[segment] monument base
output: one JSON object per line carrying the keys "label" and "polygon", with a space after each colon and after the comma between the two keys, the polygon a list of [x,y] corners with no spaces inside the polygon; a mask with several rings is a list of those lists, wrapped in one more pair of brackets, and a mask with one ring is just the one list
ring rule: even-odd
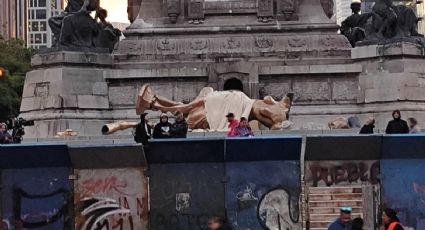
{"label": "monument base", "polygon": [[76,131],[81,135],[100,135],[100,127],[106,122],[114,120],[112,116],[111,109],[109,102],[109,94],[107,82],[105,80],[105,74],[109,72],[112,64],[112,57],[108,54],[90,53],[70,52],[63,51],[59,52],[52,52],[37,54],[33,57],[32,62],[33,70],[28,73],[26,77],[22,99],[21,108],[21,116],[28,120],[35,120],[35,126],[25,128],[26,138],[38,138],[55,136],[57,132],[63,131],[67,129],[72,129]]}

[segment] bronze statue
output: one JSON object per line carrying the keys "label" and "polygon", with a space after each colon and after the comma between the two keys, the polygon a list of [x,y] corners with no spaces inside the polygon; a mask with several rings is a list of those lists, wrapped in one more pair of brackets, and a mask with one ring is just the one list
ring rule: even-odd
{"label": "bronze statue", "polygon": [[210,87],[203,88],[197,98],[188,104],[172,101],[164,97],[154,94],[149,85],[145,83],[139,92],[136,108],[136,113],[141,114],[146,110],[150,110],[175,113],[176,112],[182,112],[187,117],[187,121],[190,129],[196,129],[225,130],[227,126],[227,122],[225,116],[229,111],[240,117],[242,116],[246,117],[250,120],[257,120],[268,128],[275,130],[282,129],[284,122],[289,118],[289,110],[291,106],[293,94],[289,94],[280,101],[275,101],[271,96],[267,96],[262,100],[253,100],[247,97],[243,92],[237,91],[215,91]]}
{"label": "bronze statue", "polygon": [[417,28],[418,19],[413,9],[403,5],[394,5],[391,0],[377,0],[374,5],[370,13],[359,14],[361,1],[356,0],[351,4],[351,8],[354,13],[344,21],[341,26],[341,33],[347,37],[353,47],[355,46],[357,42],[362,42],[356,45],[378,44],[383,42],[387,43],[392,41],[407,40],[415,42],[424,45],[425,42],[422,35],[418,33]]}
{"label": "bronze statue", "polygon": [[423,37],[423,35],[420,35],[417,30],[417,25],[418,19],[413,9],[407,7],[403,5],[399,5],[395,6],[391,0],[377,0],[375,4],[372,9],[373,16],[372,29],[370,35],[379,38],[409,37]]}
{"label": "bronze statue", "polygon": [[[49,25],[51,28],[54,35],[54,41],[55,39],[54,47],[65,48],[74,50],[98,48],[111,52],[116,42],[118,42],[121,35],[120,31],[113,28],[111,24],[106,24],[105,17],[106,19],[107,14],[106,10],[101,9],[99,3],[100,0],[69,0],[64,12],[59,15],[49,18]],[[89,13],[96,10],[98,15],[100,14],[101,23],[97,23],[97,19],[92,18]]]}
{"label": "bronze statue", "polygon": [[341,23],[341,27],[340,30],[342,35],[346,36],[353,48],[354,47],[355,47],[356,42],[364,40],[366,36],[365,29],[367,21],[370,16],[372,16],[372,13],[368,13],[360,14],[361,8],[361,2],[359,1],[353,1],[351,4],[352,15],[347,18]]}

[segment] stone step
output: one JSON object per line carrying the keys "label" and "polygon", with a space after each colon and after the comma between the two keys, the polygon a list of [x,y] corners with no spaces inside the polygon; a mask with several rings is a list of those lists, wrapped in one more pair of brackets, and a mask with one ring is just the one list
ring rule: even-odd
{"label": "stone step", "polygon": [[309,187],[308,190],[309,194],[341,194],[358,193],[362,193],[362,188],[360,187]]}
{"label": "stone step", "polygon": [[[340,212],[340,208],[338,207],[313,207],[315,208],[310,208],[309,211],[310,215],[313,214],[339,214]],[[354,213],[360,213],[363,211],[363,207],[352,207]]]}
{"label": "stone step", "polygon": [[338,200],[361,200],[362,198],[362,194],[360,193],[350,193],[344,194],[346,193],[342,193],[338,194],[309,194],[309,201],[319,201]]}
{"label": "stone step", "polygon": [[310,229],[327,229],[329,226],[331,222],[325,221],[310,221]]}
{"label": "stone step", "polygon": [[331,208],[338,207],[342,207],[346,206],[353,207],[362,207],[363,205],[362,200],[339,200],[337,201],[310,201],[309,204],[310,209],[314,208],[315,207],[327,207]]}
{"label": "stone step", "polygon": [[[340,215],[336,213],[334,214],[310,214],[310,221],[323,221],[332,222],[336,220],[339,216]],[[361,217],[364,215],[361,213],[357,213],[353,212],[352,215],[355,219],[357,217]]]}

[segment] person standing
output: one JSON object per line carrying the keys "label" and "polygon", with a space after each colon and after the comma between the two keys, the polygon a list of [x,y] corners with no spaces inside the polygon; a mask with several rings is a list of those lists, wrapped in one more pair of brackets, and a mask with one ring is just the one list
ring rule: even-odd
{"label": "person standing", "polygon": [[235,117],[233,113],[229,113],[226,115],[229,125],[228,123],[228,128],[227,137],[235,137],[237,136],[236,129],[239,125],[239,122]]}
{"label": "person standing", "polygon": [[409,133],[409,128],[406,121],[402,120],[401,118],[401,114],[399,110],[394,110],[392,114],[393,120],[389,121],[385,132],[387,134],[405,134]]}
{"label": "person standing", "polygon": [[359,133],[360,134],[372,134],[374,133],[375,121],[373,117],[369,117],[366,121],[365,123],[361,129]]}
{"label": "person standing", "polygon": [[420,128],[418,126],[418,122],[416,118],[410,117],[412,118],[408,118],[407,120],[409,128],[409,133],[414,134],[414,133],[418,133],[420,132]]}
{"label": "person standing", "polygon": [[164,113],[162,113],[160,117],[160,122],[154,127],[153,138],[156,139],[162,139],[169,138],[171,137],[169,132],[171,127],[171,123],[168,122],[168,116]]}
{"label": "person standing", "polygon": [[148,143],[148,141],[151,137],[152,128],[148,123],[149,120],[148,113],[144,113],[140,115],[140,122],[136,127],[135,135],[134,140],[138,143],[142,143],[143,145],[147,145]]}
{"label": "person standing", "polygon": [[399,220],[397,216],[397,212],[395,210],[388,208],[387,208],[383,211],[382,216],[382,222],[384,226],[385,230],[404,230],[404,227],[401,225]]}
{"label": "person standing", "polygon": [[188,125],[184,117],[183,113],[179,112],[178,112],[174,115],[176,116],[175,121],[172,125],[170,129],[170,133],[171,137],[176,138],[185,138],[187,137]]}
{"label": "person standing", "polygon": [[238,127],[235,130],[235,135],[241,137],[249,137],[254,136],[254,135],[251,128],[248,123],[248,121],[245,117],[241,117]]}
{"label": "person standing", "polygon": [[340,217],[331,224],[328,228],[328,230],[351,230],[352,228],[352,221],[351,217],[352,209],[351,207],[342,207],[340,210]]}

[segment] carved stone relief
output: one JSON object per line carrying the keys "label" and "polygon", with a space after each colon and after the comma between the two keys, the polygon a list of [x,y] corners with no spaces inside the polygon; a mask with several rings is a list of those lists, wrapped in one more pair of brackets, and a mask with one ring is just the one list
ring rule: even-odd
{"label": "carved stone relief", "polygon": [[203,50],[207,48],[208,44],[208,40],[206,39],[196,39],[192,41],[191,40],[190,47],[193,50]]}
{"label": "carved stone relief", "polygon": [[260,49],[268,49],[272,47],[273,47],[273,42],[270,38],[262,37],[257,37],[254,42],[255,46],[256,47]]}
{"label": "carved stone relief", "polygon": [[163,51],[171,51],[176,49],[176,45],[174,41],[170,41],[169,39],[161,39],[157,41],[157,49]]}
{"label": "carved stone relief", "polygon": [[223,46],[225,49],[236,49],[241,47],[241,43],[240,41],[236,39],[231,37],[232,38],[228,38],[226,42]]}

